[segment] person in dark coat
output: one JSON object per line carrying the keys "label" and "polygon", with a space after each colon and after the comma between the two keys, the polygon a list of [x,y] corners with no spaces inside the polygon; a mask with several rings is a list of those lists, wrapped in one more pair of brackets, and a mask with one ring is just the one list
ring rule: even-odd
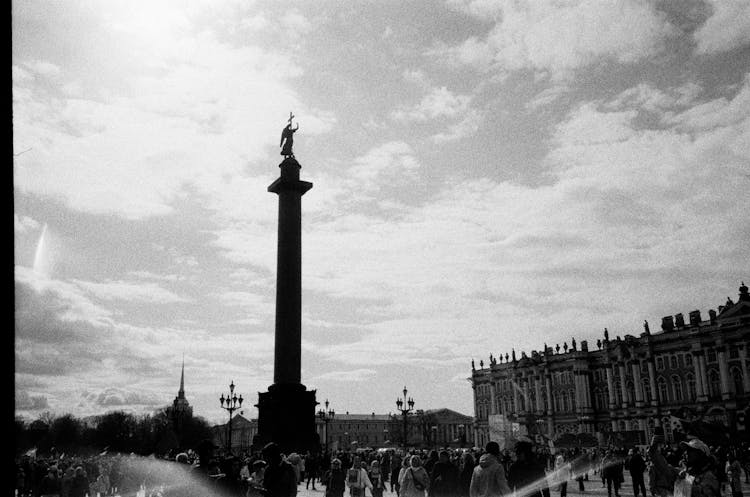
{"label": "person in dark coat", "polygon": [[346,473],[342,468],[342,462],[338,459],[333,459],[331,462],[331,468],[323,475],[322,480],[323,485],[326,487],[325,492],[325,497],[343,497],[346,487],[345,483]]}
{"label": "person in dark coat", "polygon": [[633,487],[634,497],[638,497],[640,489],[642,497],[647,497],[645,488],[644,475],[646,468],[646,463],[637,448],[630,450],[628,457],[626,458],[625,465],[631,476]]}
{"label": "person in dark coat", "polygon": [[85,497],[85,496],[89,490],[89,485],[88,478],[82,466],[78,466],[75,470],[75,475],[72,481],[70,491],[70,497]]}
{"label": "person in dark coat", "polygon": [[267,462],[267,467],[264,474],[264,485],[267,497],[295,497],[297,493],[297,479],[295,471],[290,464],[283,460],[280,450],[277,444],[270,442],[262,450],[263,459]]}
{"label": "person in dark coat", "polygon": [[510,465],[508,476],[508,482],[512,491],[517,492],[517,497],[550,497],[549,488],[547,484],[545,468],[545,463],[539,460],[533,452],[533,444],[530,439],[524,437],[515,444],[516,460]]}
{"label": "person in dark coat", "polygon": [[620,486],[624,479],[623,476],[623,465],[620,459],[616,457],[612,450],[608,450],[602,462],[602,472],[607,485],[608,497],[612,497],[612,492],[614,488],[614,497],[620,497]]}
{"label": "person in dark coat", "polygon": [[470,492],[470,486],[473,473],[476,464],[473,455],[467,451],[462,455],[461,467],[459,475],[459,484],[458,493],[459,497],[468,497]]}
{"label": "person in dark coat", "polygon": [[430,497],[453,497],[457,494],[459,485],[459,473],[458,469],[454,464],[450,462],[450,454],[443,449],[439,454],[438,462],[435,463],[430,474]]}
{"label": "person in dark coat", "polygon": [[49,467],[47,475],[42,480],[39,489],[39,495],[42,497],[48,496],[50,497],[54,496],[59,497],[61,492],[61,482],[58,476],[58,470],[56,466],[53,465]]}

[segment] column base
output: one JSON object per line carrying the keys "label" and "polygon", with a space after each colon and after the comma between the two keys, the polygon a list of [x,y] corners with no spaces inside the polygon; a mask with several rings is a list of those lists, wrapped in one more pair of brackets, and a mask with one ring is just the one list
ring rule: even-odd
{"label": "column base", "polygon": [[270,442],[277,443],[283,453],[297,452],[303,454],[307,451],[316,452],[320,447],[320,440],[315,428],[316,391],[307,391],[305,386],[301,384],[274,384],[269,387],[268,392],[259,393],[259,398],[257,406],[259,412],[258,425],[258,434],[252,444],[258,449]]}

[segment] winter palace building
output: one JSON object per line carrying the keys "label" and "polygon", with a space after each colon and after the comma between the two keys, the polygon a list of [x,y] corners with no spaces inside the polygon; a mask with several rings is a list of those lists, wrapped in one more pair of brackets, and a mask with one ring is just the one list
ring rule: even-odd
{"label": "winter palace building", "polygon": [[748,374],[748,340],[750,336],[750,293],[742,282],[737,303],[730,299],[716,311],[711,309],[706,320],[697,309],[689,313],[687,319],[681,314],[663,317],[660,331],[651,332],[646,321],[641,336],[610,337],[605,328],[603,338],[591,346],[585,341],[554,348],[545,346],[545,351],[492,357],[486,363],[472,364],[475,416],[474,435],[477,445],[482,446],[488,441],[521,433],[541,439],[557,440],[564,434],[582,434],[601,443],[614,440],[629,444],[647,443],[656,427],[662,426],[668,439],[672,439],[672,422],[675,417],[721,423],[736,435],[745,435],[745,411],[750,404],[750,378]]}

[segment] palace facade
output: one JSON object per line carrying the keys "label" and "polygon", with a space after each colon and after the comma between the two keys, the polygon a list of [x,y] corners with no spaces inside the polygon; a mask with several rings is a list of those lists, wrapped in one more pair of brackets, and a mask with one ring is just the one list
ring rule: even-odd
{"label": "palace facade", "polygon": [[491,356],[487,365],[482,360],[477,368],[471,361],[475,413],[474,436],[478,445],[519,432],[540,438],[558,439],[563,435],[584,433],[604,444],[614,440],[628,444],[646,444],[657,427],[662,426],[668,440],[673,440],[674,418],[693,419],[721,423],[734,433],[745,436],[744,418],[750,402],[750,378],[748,374],[748,342],[750,338],[750,296],[743,282],[736,303],[730,299],[716,311],[710,310],[706,321],[698,310],[690,312],[687,321],[682,314],[663,317],[660,331],[651,334],[647,321],[640,336],[627,335],[612,339],[605,328],[603,339],[597,341],[595,350],[585,341],[554,348],[545,345],[543,352],[536,351],[516,357],[515,351],[498,358]]}

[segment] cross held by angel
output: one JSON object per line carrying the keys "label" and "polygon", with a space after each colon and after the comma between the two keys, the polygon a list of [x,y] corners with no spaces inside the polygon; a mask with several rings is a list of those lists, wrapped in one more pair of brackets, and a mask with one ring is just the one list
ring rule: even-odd
{"label": "cross held by angel", "polygon": [[290,112],[288,123],[282,131],[280,143],[281,150],[280,155],[287,157],[295,157],[292,149],[293,145],[293,135],[299,128],[299,123],[297,123],[296,127],[292,128],[292,120],[295,116]]}

